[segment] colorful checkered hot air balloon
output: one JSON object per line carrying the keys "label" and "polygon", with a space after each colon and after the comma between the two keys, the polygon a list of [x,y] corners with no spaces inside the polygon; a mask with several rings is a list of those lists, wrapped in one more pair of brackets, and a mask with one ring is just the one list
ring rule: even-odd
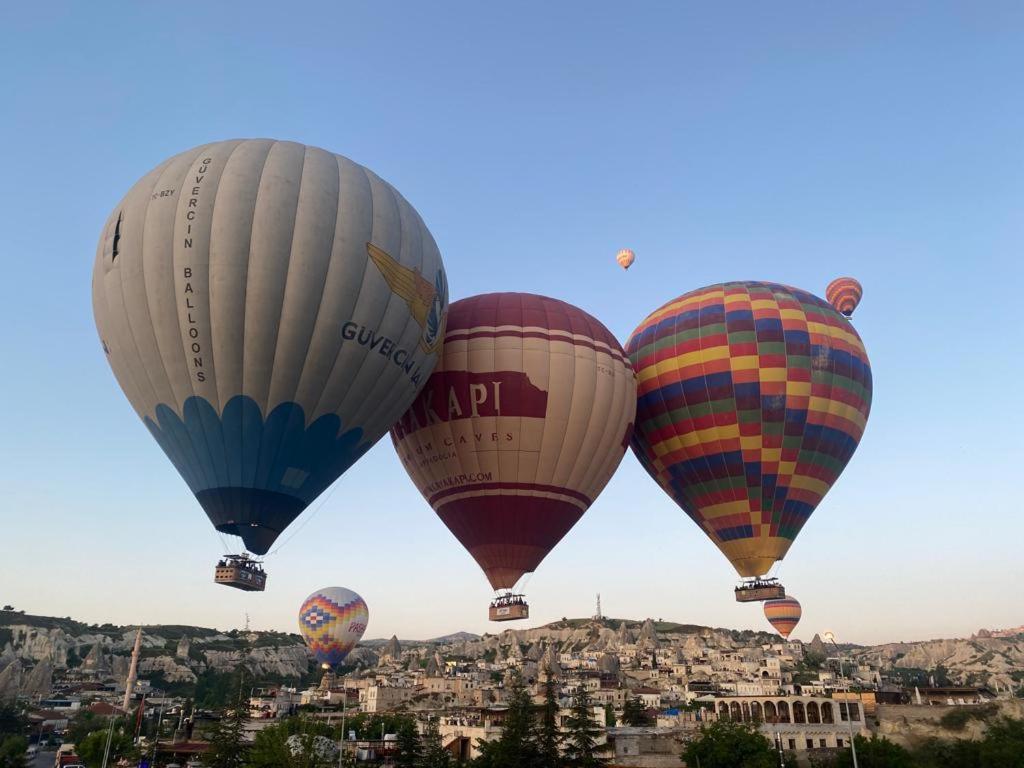
{"label": "colorful checkered hot air balloon", "polygon": [[623,269],[628,270],[635,260],[635,253],[630,249],[622,249],[617,253],[616,258],[617,262]]}
{"label": "colorful checkered hot air balloon", "polygon": [[851,316],[862,298],[863,290],[860,282],[851,277],[841,277],[830,282],[826,289],[826,299],[837,311],[847,317]]}
{"label": "colorful checkered hot air balloon", "polygon": [[725,554],[741,577],[760,577],[785,555],[804,524],[852,456],[865,427],[871,400],[871,371],[863,343],[852,326],[827,303],[805,291],[767,282],[731,282],[694,290],[662,306],[641,323],[625,346],[638,376],[638,403],[632,448],[643,466]]}
{"label": "colorful checkered hot air balloon", "polygon": [[309,649],[320,664],[326,667],[334,667],[342,662],[362,637],[368,622],[368,608],[363,598],[351,590],[340,587],[329,587],[313,592],[301,605],[298,618],[300,632]]}
{"label": "colorful checkered hot air balloon", "polygon": [[790,635],[798,623],[802,615],[801,604],[794,598],[787,596],[786,598],[766,601],[763,607],[765,616],[769,622],[783,638],[788,639]]}
{"label": "colorful checkered hot air balloon", "polygon": [[[392,429],[392,439],[405,468],[433,509],[481,567],[495,590],[511,590],[525,573],[532,572],[580,518],[607,483],[622,459],[632,428],[636,402],[635,375],[618,341],[598,320],[574,306],[552,298],[522,293],[493,293],[463,299],[450,306],[441,362],[412,406]],[[494,621],[527,617],[523,601],[507,602],[503,594],[489,612]]]}

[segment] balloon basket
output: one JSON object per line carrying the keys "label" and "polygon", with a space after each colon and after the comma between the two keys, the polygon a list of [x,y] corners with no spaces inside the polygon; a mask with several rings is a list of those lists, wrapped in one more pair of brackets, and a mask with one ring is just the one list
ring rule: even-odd
{"label": "balloon basket", "polygon": [[771,579],[743,583],[735,588],[735,598],[737,602],[756,602],[786,598],[785,588],[777,580]]}
{"label": "balloon basket", "polygon": [[490,621],[509,621],[529,618],[529,607],[522,595],[506,595],[493,600],[489,607],[488,616]]}
{"label": "balloon basket", "polygon": [[221,559],[215,568],[214,579],[215,583],[239,589],[245,591],[265,591],[267,574],[263,569],[261,562],[244,555],[228,555]]}

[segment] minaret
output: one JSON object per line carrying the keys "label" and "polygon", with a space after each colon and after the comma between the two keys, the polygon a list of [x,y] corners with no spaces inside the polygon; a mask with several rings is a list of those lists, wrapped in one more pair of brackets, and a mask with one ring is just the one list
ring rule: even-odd
{"label": "minaret", "polygon": [[138,628],[135,640],[128,675],[126,681],[126,688],[122,708],[127,712],[130,706],[132,696],[137,678],[137,668],[141,645],[141,638],[142,630]]}

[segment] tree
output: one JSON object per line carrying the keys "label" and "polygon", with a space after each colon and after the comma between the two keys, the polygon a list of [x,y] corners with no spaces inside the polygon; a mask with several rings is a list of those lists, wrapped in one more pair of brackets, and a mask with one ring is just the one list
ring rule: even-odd
{"label": "tree", "polygon": [[443,746],[437,719],[432,717],[428,719],[424,733],[422,737],[423,748],[421,761],[416,768],[449,768],[452,762],[450,753]]}
{"label": "tree", "polygon": [[242,706],[241,695],[234,709],[225,711],[209,737],[210,749],[204,760],[204,764],[210,768],[242,768],[246,762],[244,751],[243,736],[244,714]]}
{"label": "tree", "polygon": [[625,701],[622,719],[626,725],[636,727],[644,727],[653,725],[652,720],[639,697],[634,697]]}
{"label": "tree", "polygon": [[980,755],[980,764],[988,768],[1019,768],[1024,762],[1021,757],[1024,753],[1024,720],[1003,717],[989,724],[985,737],[981,742]]}
{"label": "tree", "polygon": [[117,760],[122,758],[131,759],[139,757],[139,751],[134,745],[133,734],[129,732],[122,726],[115,726],[111,732],[109,725],[104,729],[91,731],[81,742],[76,742],[76,751],[88,768],[100,768],[103,762],[103,757],[107,749],[108,736],[110,741],[110,745],[108,765],[114,764]]}
{"label": "tree", "polygon": [[[914,762],[910,753],[903,747],[894,743],[883,737],[874,736],[870,739],[866,739],[859,734],[854,736],[859,768],[913,768]],[[853,764],[851,751],[845,750],[839,754],[836,764],[837,768],[850,768]]]}
{"label": "tree", "polygon": [[23,736],[9,734],[0,736],[0,768],[28,768],[26,753],[28,742]]}
{"label": "tree", "polygon": [[593,706],[588,691],[580,684],[573,697],[571,712],[565,723],[567,732],[566,741],[566,765],[572,768],[596,768],[605,762],[596,755],[597,748],[596,741],[601,732],[599,727],[595,724],[592,715]]}
{"label": "tree", "polygon": [[[335,747],[336,731],[326,724],[301,717],[289,717],[257,733],[253,744],[245,756],[245,768],[334,768],[337,764],[337,753]],[[330,747],[326,748],[325,739],[329,741]],[[298,745],[294,743],[298,736]]]}
{"label": "tree", "polygon": [[415,725],[410,719],[402,723],[397,732],[397,739],[395,761],[395,765],[401,768],[419,768],[422,755],[422,749],[419,734]]}
{"label": "tree", "polygon": [[530,697],[526,690],[520,673],[515,670],[509,682],[506,714],[501,737],[493,742],[478,741],[479,756],[473,763],[480,768],[534,768],[538,765],[539,753],[536,746],[534,720]]}
{"label": "tree", "polygon": [[703,768],[778,768],[778,756],[770,743],[753,724],[721,720],[702,727],[698,736],[686,746],[681,757],[688,766],[699,765]]}
{"label": "tree", "polygon": [[544,685],[544,703],[541,711],[538,736],[539,765],[543,768],[560,768],[561,755],[560,750],[560,744],[562,737],[558,727],[557,718],[559,709],[558,692],[558,684],[549,674]]}

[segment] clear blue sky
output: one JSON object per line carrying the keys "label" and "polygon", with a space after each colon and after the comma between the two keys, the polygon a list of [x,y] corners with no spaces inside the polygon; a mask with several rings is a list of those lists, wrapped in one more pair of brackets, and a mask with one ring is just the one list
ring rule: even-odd
{"label": "clear blue sky", "polygon": [[[461,629],[486,631],[487,582],[408,481],[387,440],[338,481],[324,506],[269,564],[271,584],[263,596],[213,586],[210,569],[222,546],[191,494],[131,410],[106,365],[93,325],[89,284],[96,241],[109,210],[139,176],[170,154],[213,139],[268,136],[319,145],[367,165],[400,189],[426,219],[444,255],[453,298],[496,289],[542,292],[575,303],[599,317],[623,340],[651,309],[686,290],[727,279],[768,278],[822,293],[829,279],[849,272],[866,286],[855,322],[867,345],[875,376],[875,403],[861,449],[794,545],[780,572],[805,609],[799,638],[830,627],[842,639],[864,642],[962,635],[979,628],[1024,623],[1021,407],[1024,354],[1019,289],[1024,273],[1024,99],[1024,6],[1017,2],[882,2],[832,3],[413,3],[15,3],[0,7],[0,130],[4,175],[0,193],[5,321],[0,336],[0,600],[31,611],[99,621],[240,625],[247,610],[256,628],[293,628],[293,609],[314,588],[335,583],[357,589],[371,605],[369,636],[428,636]],[[765,628],[759,607],[733,603],[731,566],[628,456],[605,492],[527,585],[537,621],[590,614],[599,590],[607,615]],[[639,259],[627,275],[613,263],[616,249],[629,246]]]}

